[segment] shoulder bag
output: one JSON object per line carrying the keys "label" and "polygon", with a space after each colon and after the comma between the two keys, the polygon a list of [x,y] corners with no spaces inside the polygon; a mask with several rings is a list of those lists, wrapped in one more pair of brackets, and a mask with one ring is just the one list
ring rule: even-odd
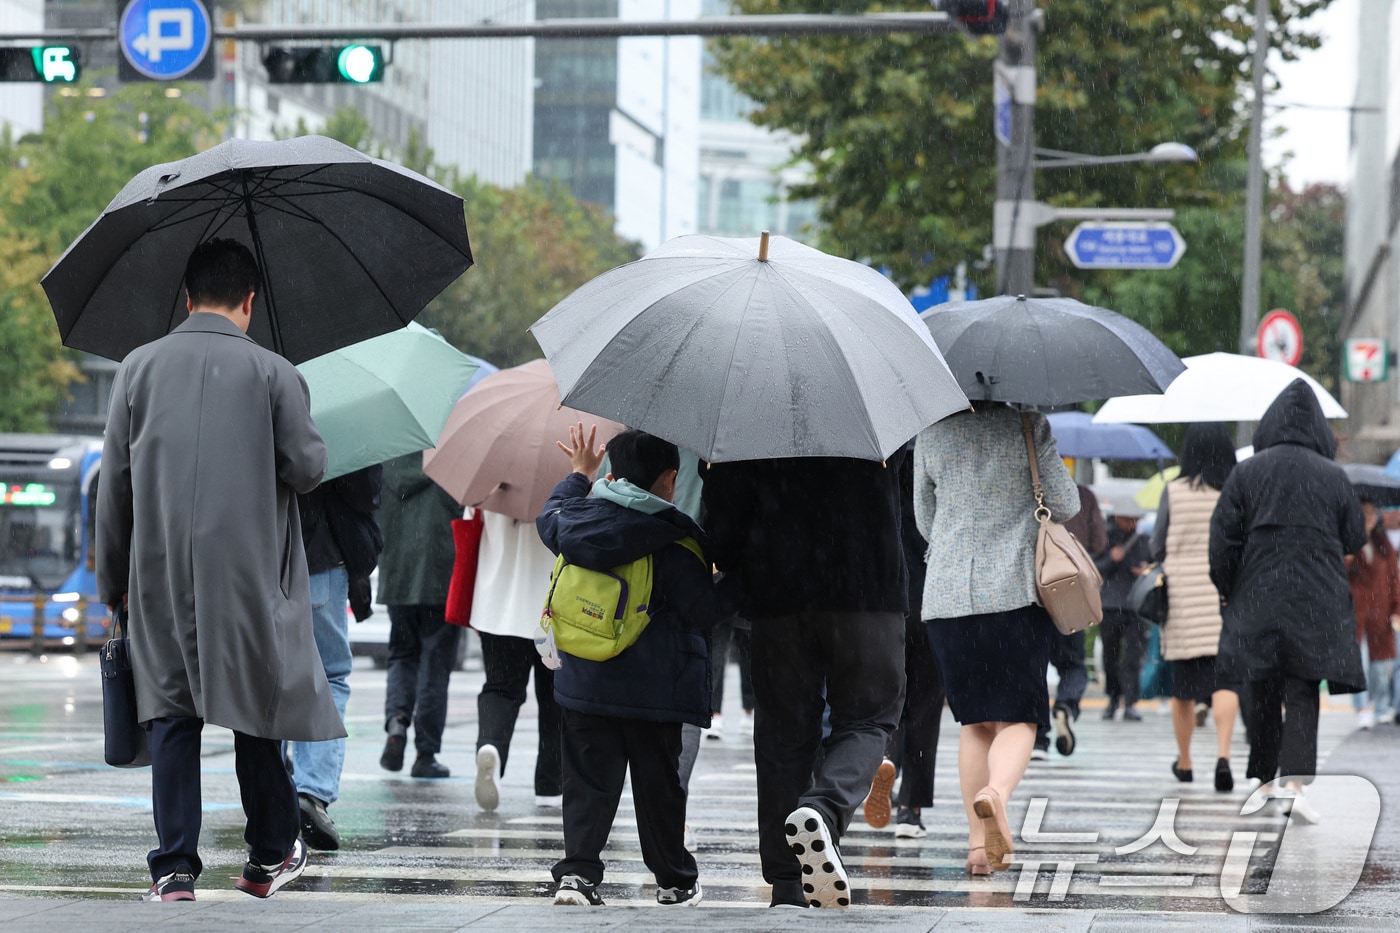
{"label": "shoulder bag", "polygon": [[1168,613],[1168,600],[1167,579],[1161,564],[1152,564],[1134,582],[1128,594],[1128,606],[1139,616],[1156,625],[1165,625]]}
{"label": "shoulder bag", "polygon": [[113,611],[112,638],[103,646],[99,660],[102,682],[104,726],[104,756],[107,764],[115,767],[130,768],[144,767],[151,763],[148,734],[138,721],[134,677],[130,661],[129,623],[127,610],[119,604]]}
{"label": "shoulder bag", "polygon": [[1090,556],[1074,535],[1062,525],[1052,521],[1052,513],[1045,504],[1030,418],[1023,412],[1021,420],[1029,460],[1033,491],[1036,502],[1035,517],[1039,525],[1034,565],[1036,588],[1042,604],[1060,632],[1067,635],[1082,631],[1102,622],[1100,587],[1102,580]]}

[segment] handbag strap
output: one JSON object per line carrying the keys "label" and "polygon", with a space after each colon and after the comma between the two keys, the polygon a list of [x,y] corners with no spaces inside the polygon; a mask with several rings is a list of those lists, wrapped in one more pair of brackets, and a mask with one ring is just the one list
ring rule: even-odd
{"label": "handbag strap", "polygon": [[1020,418],[1028,456],[1032,481],[1032,489],[1037,505],[1034,515],[1038,522],[1043,523],[1050,521],[1051,513],[1044,503],[1044,494],[1039,475],[1037,455],[1033,437],[1033,432],[1029,417],[1026,413],[1022,411]]}
{"label": "handbag strap", "polygon": [[119,602],[112,611],[112,637],[118,639],[129,637],[129,618],[128,609]]}

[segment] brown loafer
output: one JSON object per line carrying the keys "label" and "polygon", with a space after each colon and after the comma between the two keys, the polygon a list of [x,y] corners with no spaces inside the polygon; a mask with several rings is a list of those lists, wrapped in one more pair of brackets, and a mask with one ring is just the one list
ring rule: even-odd
{"label": "brown loafer", "polygon": [[999,792],[988,785],[976,794],[973,804],[974,813],[982,820],[985,840],[985,847],[989,862],[993,868],[1002,869],[1007,867],[1011,856],[1014,852],[1013,839],[1006,817],[1004,803]]}

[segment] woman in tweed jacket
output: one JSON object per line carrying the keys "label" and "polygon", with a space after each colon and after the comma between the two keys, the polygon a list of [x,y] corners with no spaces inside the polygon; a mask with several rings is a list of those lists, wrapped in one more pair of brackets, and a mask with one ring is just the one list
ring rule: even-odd
{"label": "woman in tweed jacket", "polygon": [[[1033,571],[1037,531],[1030,467],[1020,413],[1001,403],[979,403],[974,411],[954,415],[923,430],[916,442],[915,506],[919,529],[929,543],[922,612],[953,713],[961,725],[959,761],[960,783],[969,822],[968,872],[981,875],[1005,866],[1013,849],[1005,814],[1006,802],[1027,768],[1039,723],[1048,725],[1049,700],[1045,675],[1055,628],[1037,598]],[[1046,507],[1058,523],[1073,517],[1081,507],[1078,490],[1059,456],[1047,421],[1039,414],[1029,413]]]}

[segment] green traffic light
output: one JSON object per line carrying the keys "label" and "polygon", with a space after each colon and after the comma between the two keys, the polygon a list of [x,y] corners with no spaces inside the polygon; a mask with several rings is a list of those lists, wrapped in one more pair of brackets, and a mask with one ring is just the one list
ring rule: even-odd
{"label": "green traffic light", "polygon": [[77,80],[79,72],[76,53],[72,48],[64,46],[55,47],[33,47],[31,53],[36,74],[46,83],[71,83]]}
{"label": "green traffic light", "polygon": [[340,75],[347,81],[361,84],[376,80],[381,64],[379,56],[376,51],[365,45],[351,45],[340,50],[337,60],[337,68]]}

